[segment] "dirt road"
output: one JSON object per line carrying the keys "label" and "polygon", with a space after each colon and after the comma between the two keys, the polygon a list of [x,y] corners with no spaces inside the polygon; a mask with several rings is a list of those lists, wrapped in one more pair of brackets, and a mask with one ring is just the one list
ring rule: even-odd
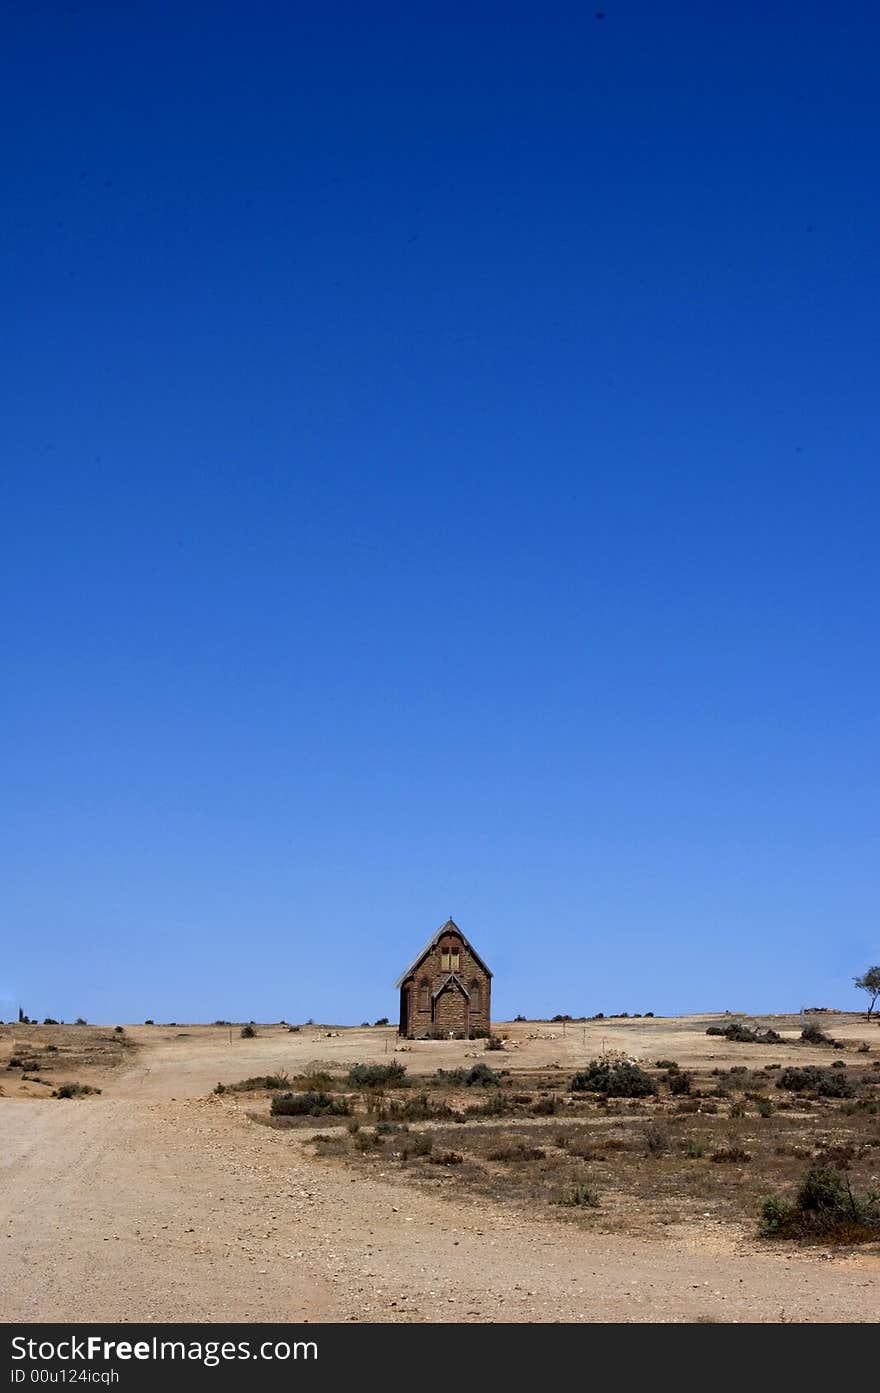
{"label": "dirt road", "polygon": [[[102,1080],[102,1096],[69,1102],[11,1097],[0,1099],[0,1234],[3,1273],[3,1320],[445,1321],[873,1321],[877,1318],[880,1258],[867,1253],[847,1258],[762,1247],[751,1238],[718,1225],[649,1241],[593,1233],[490,1203],[458,1202],[384,1181],[357,1177],[311,1156],[296,1133],[274,1131],[248,1121],[239,1102],[206,1094],[206,1084],[319,1056],[317,1039],[270,1033],[255,1040],[250,1054],[220,1029],[194,1028],[177,1035],[164,1029],[134,1031],[142,1047],[130,1066]],[[385,1053],[383,1033],[346,1032],[321,1042],[323,1057],[365,1058]],[[561,1041],[544,1041],[535,1048],[563,1053]]]}

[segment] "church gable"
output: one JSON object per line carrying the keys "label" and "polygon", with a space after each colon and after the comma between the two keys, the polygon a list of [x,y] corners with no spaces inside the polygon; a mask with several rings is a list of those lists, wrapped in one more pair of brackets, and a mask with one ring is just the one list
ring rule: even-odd
{"label": "church gable", "polygon": [[399,1030],[402,1035],[418,1037],[484,1035],[490,1032],[490,1005],[491,971],[453,920],[449,919],[435,933],[398,981],[401,997]]}

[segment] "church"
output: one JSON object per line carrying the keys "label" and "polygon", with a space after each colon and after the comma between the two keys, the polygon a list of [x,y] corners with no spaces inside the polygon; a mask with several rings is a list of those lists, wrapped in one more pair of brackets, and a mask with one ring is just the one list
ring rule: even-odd
{"label": "church", "polygon": [[406,1037],[467,1037],[475,1032],[490,1034],[490,994],[492,973],[451,917],[436,932],[395,984],[400,991],[399,1035]]}

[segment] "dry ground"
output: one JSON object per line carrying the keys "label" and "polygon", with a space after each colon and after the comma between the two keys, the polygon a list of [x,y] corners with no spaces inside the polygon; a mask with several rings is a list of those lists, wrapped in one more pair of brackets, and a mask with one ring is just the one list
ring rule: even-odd
{"label": "dry ground", "polygon": [[[844,1061],[854,1075],[880,1056],[880,1028],[858,1016],[828,1015],[817,1021],[850,1048],[841,1055],[795,1043],[801,1024],[794,1018],[761,1018],[786,1038],[775,1048],[735,1045],[704,1034],[711,1017],[617,1020],[562,1026],[530,1023],[496,1027],[509,1037],[506,1053],[485,1053],[481,1042],[410,1042],[397,1053],[394,1030],[258,1026],[257,1039],[242,1040],[235,1026],[127,1026],[121,1040],[112,1027],[0,1027],[0,1219],[6,1320],[692,1321],[866,1321],[877,1319],[880,1254],[876,1245],[849,1251],[759,1241],[750,1205],[762,1187],[755,1165],[777,1154],[760,1127],[785,1128],[806,1152],[841,1129],[858,1128],[868,1141],[877,1129],[876,1115],[840,1113],[839,1104],[732,1121],[726,1099],[717,1114],[673,1116],[671,1099],[662,1105],[671,1143],[658,1157],[645,1156],[639,1137],[654,1115],[649,1104],[602,1111],[593,1101],[560,1116],[412,1125],[468,1156],[459,1167],[399,1163],[400,1137],[359,1152],[344,1127],[310,1119],[286,1131],[258,1125],[247,1114],[268,1114],[268,1095],[214,1094],[213,1087],[252,1075],[322,1067],[339,1078],[353,1062],[399,1060],[419,1077],[481,1060],[512,1072],[511,1088],[537,1099],[564,1087],[575,1068],[604,1050],[620,1050],[647,1063],[669,1058],[698,1073],[701,1092],[733,1066]],[[733,1125],[754,1154],[753,1169],[696,1160],[683,1185],[681,1140]],[[585,1165],[603,1197],[600,1209],[574,1216],[546,1202],[549,1192]],[[489,1152],[520,1140],[532,1146],[539,1128],[550,1170],[488,1160]],[[50,1097],[64,1081],[87,1082],[102,1093],[70,1101]],[[345,1140],[343,1156],[319,1155],[316,1130]],[[858,1160],[868,1179],[880,1166],[868,1148]],[[596,1128],[625,1146],[593,1148]],[[798,1158],[781,1156],[776,1163],[783,1179]],[[36,1068],[4,1068],[13,1054]],[[854,1053],[860,1040],[871,1043],[870,1056]],[[572,1138],[588,1155],[570,1157]]]}

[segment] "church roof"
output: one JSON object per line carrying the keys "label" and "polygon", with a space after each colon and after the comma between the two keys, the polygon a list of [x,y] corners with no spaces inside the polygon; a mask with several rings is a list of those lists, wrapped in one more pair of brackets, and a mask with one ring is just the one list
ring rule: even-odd
{"label": "church roof", "polygon": [[432,936],[395,984],[395,988],[400,988],[404,982],[417,968],[422,961],[436,944],[442,935],[449,931],[454,931],[462,940],[476,961],[483,969],[490,978],[493,974],[454,921],[450,917]]}

